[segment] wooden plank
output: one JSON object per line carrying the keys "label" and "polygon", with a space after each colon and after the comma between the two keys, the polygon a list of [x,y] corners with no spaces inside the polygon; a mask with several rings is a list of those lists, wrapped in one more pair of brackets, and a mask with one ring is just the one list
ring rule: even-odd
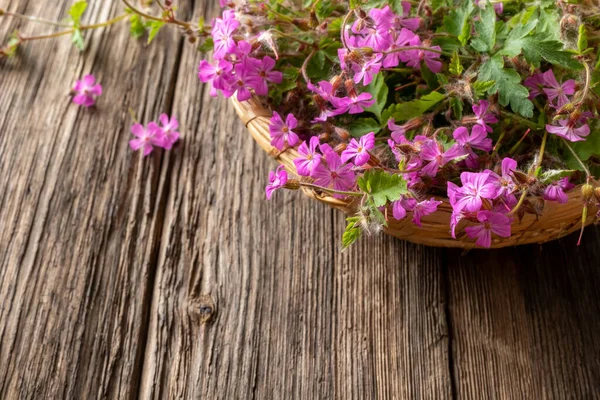
{"label": "wooden plank", "polygon": [[539,246],[525,246],[493,252],[474,251],[463,257],[456,251],[447,251],[449,278],[450,314],[454,372],[458,398],[504,399],[523,398],[550,399],[588,399],[600,397],[600,340],[597,335],[600,330],[600,268],[600,237],[598,229],[592,227],[587,230],[582,247],[576,248],[577,235]]}
{"label": "wooden plank", "polygon": [[[162,35],[150,49],[129,39],[125,23],[109,34],[102,32],[86,33],[89,45],[83,57],[67,37],[55,40],[29,43],[17,58],[0,61],[0,241],[0,399],[78,398],[132,398],[137,394],[155,264],[158,234],[161,230],[165,193],[159,182],[161,156],[143,160],[128,149],[131,121],[126,109],[131,106],[144,119],[155,118],[170,105],[169,88],[175,77],[181,40],[176,33]],[[68,93],[74,80],[91,71],[97,75],[105,90],[96,109],[86,110],[71,104]],[[0,7],[53,20],[63,19],[71,2],[2,1]],[[86,22],[105,21],[123,10],[118,2],[92,1],[84,18]],[[23,27],[23,33],[49,33],[59,28],[3,20],[0,30],[2,39],[16,27]]]}
{"label": "wooden plank", "polygon": [[[191,71],[200,62],[200,56],[186,46],[183,56],[173,111],[181,120],[185,137],[177,151],[166,158],[173,165],[164,228],[153,297],[140,398],[205,398],[210,399],[267,398],[450,398],[451,392],[448,358],[444,278],[439,251],[416,246],[382,236],[365,240],[345,253],[340,253],[339,241],[345,224],[340,214],[297,193],[278,192],[270,203],[263,197],[268,171],[276,167],[252,140],[227,101],[213,99]],[[217,4],[209,2],[204,12],[207,20],[217,13]]]}

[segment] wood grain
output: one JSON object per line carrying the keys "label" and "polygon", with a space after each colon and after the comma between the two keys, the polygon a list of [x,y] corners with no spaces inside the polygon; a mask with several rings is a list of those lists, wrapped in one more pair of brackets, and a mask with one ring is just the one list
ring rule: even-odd
{"label": "wood grain", "polygon": [[[161,156],[143,160],[129,151],[127,144],[131,122],[127,109],[131,106],[142,119],[154,118],[169,105],[168,90],[175,76],[181,39],[175,33],[162,35],[157,45],[147,48],[129,39],[126,25],[121,25],[105,36],[101,31],[86,34],[88,46],[83,56],[71,45],[70,38],[26,44],[17,58],[0,61],[0,170],[0,368],[0,399],[77,398],[131,398],[137,395],[143,355],[150,298],[162,219],[164,188],[160,186]],[[84,110],[72,104],[68,95],[74,81],[89,72],[95,73],[106,90],[96,109]],[[55,20],[64,19],[70,2],[1,1],[0,7]],[[117,2],[92,1],[84,21],[103,21],[123,11]],[[22,25],[24,34],[53,32],[56,28],[2,19],[1,38]]]}
{"label": "wood grain", "polygon": [[[165,28],[152,46],[130,40],[123,25],[108,35],[86,33],[90,45],[83,56],[66,39],[28,45],[16,59],[0,63],[0,399],[76,398],[205,399],[449,399],[584,399],[600,397],[599,284],[600,236],[597,229],[588,229],[582,248],[576,248],[574,235],[548,245],[463,253],[414,245],[381,235],[365,238],[344,253],[338,245],[344,227],[343,214],[294,193],[278,192],[270,203],[263,198],[267,173],[276,166],[251,139],[227,100],[211,98],[194,73],[201,57],[172,30]],[[175,149],[143,159],[129,150],[130,106],[145,122],[172,111],[181,122],[183,139]],[[91,71],[99,77],[106,91],[95,110],[82,110],[71,104],[67,92],[75,79]],[[53,19],[64,18],[69,1],[51,3],[0,0],[0,7]],[[180,2],[183,18],[213,17],[218,13],[215,1]],[[92,1],[85,21],[102,21],[122,11],[118,2]],[[1,22],[0,38],[21,25],[18,21]]]}

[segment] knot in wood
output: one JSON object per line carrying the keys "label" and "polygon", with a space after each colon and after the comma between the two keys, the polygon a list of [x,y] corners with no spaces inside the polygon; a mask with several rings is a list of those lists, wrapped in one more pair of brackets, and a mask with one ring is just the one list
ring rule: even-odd
{"label": "knot in wood", "polygon": [[206,323],[212,320],[216,313],[216,308],[215,303],[212,297],[208,294],[202,294],[198,297],[189,299],[189,304],[190,314],[197,315],[201,323]]}

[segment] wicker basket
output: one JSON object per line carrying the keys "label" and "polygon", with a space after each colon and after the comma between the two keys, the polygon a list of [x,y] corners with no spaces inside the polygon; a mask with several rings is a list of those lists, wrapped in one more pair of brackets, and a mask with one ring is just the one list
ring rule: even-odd
{"label": "wicker basket", "polygon": [[[582,207],[581,192],[578,187],[568,193],[569,200],[568,204],[559,204],[555,202],[546,202],[543,214],[537,218],[529,214],[525,215],[522,221],[515,221],[512,226],[512,234],[510,238],[503,238],[493,237],[491,248],[497,248],[535,243],[541,243],[559,238],[580,229]],[[429,216],[422,218],[422,228],[415,225],[407,218],[398,222],[391,217],[388,226],[384,228],[385,232],[396,237],[416,243],[439,247],[454,247],[468,249],[476,247],[474,241],[464,237],[452,238],[449,229],[449,223],[452,209],[447,198],[437,198],[443,201],[436,212]],[[261,106],[259,102],[254,99],[241,103],[232,98],[235,110],[250,132],[255,141],[273,158],[283,165],[288,172],[295,176],[296,172],[293,161],[298,155],[295,149],[291,148],[281,151],[270,145],[269,122],[272,113]],[[347,214],[351,214],[355,211],[352,202],[338,199],[322,194],[311,189],[303,188],[304,193],[308,196],[343,211]],[[596,209],[588,211],[589,216],[586,225],[594,222]]]}

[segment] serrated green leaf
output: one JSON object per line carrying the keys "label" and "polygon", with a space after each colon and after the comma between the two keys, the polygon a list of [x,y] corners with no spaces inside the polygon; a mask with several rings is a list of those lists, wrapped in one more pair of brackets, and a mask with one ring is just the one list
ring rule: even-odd
{"label": "serrated green leaf", "polygon": [[474,23],[475,29],[478,36],[471,41],[471,46],[480,52],[490,52],[494,47],[496,40],[496,14],[492,5],[486,0],[485,9],[480,9],[479,15],[480,19]]}
{"label": "serrated green leaf", "polygon": [[403,121],[420,116],[428,110],[446,98],[444,95],[435,91],[423,96],[419,99],[408,102],[395,104],[388,108],[391,112],[388,118],[383,117],[388,115],[386,112],[382,113],[382,120],[386,120],[391,117],[399,121]]}
{"label": "serrated green leaf", "polygon": [[462,46],[465,46],[470,36],[470,31],[469,18],[474,9],[474,5],[472,1],[463,1],[461,6],[452,11],[449,15],[445,16],[443,20],[443,25],[446,31],[447,32],[457,37]]}
{"label": "serrated green leaf", "polygon": [[452,55],[450,63],[449,68],[450,73],[457,76],[460,76],[464,70],[459,58],[458,53],[457,51],[454,51]]}
{"label": "serrated green leaf", "polygon": [[402,195],[407,193],[407,183],[400,175],[394,174],[390,174],[382,170],[376,170],[370,169],[365,172],[363,176],[358,179],[358,187],[371,198],[375,207],[379,207],[383,206],[389,202],[399,200]]}
{"label": "serrated green leaf", "polygon": [[355,137],[360,137],[368,133],[373,132],[376,134],[381,130],[381,124],[372,118],[360,118],[351,122],[348,128],[351,135]]}
{"label": "serrated green leaf", "polygon": [[477,81],[472,84],[473,91],[474,89],[475,94],[478,98],[483,97],[484,97],[485,93],[493,87],[495,83],[495,81]]}
{"label": "serrated green leaf", "polygon": [[387,103],[388,93],[389,90],[382,73],[376,75],[376,76],[373,80],[366,88],[369,93],[371,93],[376,102],[370,107],[365,109],[365,111],[369,111],[376,115],[380,122],[380,123],[384,123],[381,120],[381,113]]}
{"label": "serrated green leaf", "polygon": [[313,81],[317,81],[328,78],[329,73],[329,69],[325,68],[326,60],[326,53],[322,50],[318,50],[309,61],[306,70],[308,77]]}
{"label": "serrated green leaf", "polygon": [[80,23],[81,18],[85,11],[88,5],[86,0],[80,0],[82,1],[78,1],[71,6],[68,13],[74,26],[77,27],[81,24]]}
{"label": "serrated green leaf", "polygon": [[85,48],[85,42],[82,33],[80,29],[76,28],[73,33],[72,37],[72,41],[75,46],[82,52]]}
{"label": "serrated green leaf", "polygon": [[130,17],[130,34],[133,38],[137,39],[144,35],[146,28],[144,22],[140,16],[136,14],[132,14]]}
{"label": "serrated green leaf", "polygon": [[150,30],[149,31],[148,39],[147,43],[150,44],[163,26],[164,26],[165,22],[161,21],[149,21],[147,24]]}
{"label": "serrated green leaf", "polygon": [[513,111],[527,118],[533,117],[533,103],[528,99],[529,91],[521,83],[521,77],[515,70],[504,68],[504,62],[502,56],[496,55],[484,63],[480,68],[478,76],[478,81],[483,82],[490,81],[494,81],[494,85],[487,91],[491,94],[499,93],[499,103],[505,107],[510,104]]}

